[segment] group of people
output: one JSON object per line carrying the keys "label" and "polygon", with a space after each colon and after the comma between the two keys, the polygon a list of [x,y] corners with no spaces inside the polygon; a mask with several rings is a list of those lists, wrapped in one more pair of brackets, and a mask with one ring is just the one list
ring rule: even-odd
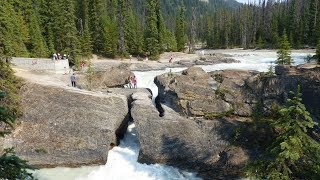
{"label": "group of people", "polygon": [[60,53],[55,53],[52,55],[52,59],[55,60],[59,60],[63,59],[63,60],[67,59],[67,55],[65,54],[62,56],[61,57]]}
{"label": "group of people", "polygon": [[129,76],[128,81],[129,88],[137,88],[137,79],[135,75],[133,76]]}

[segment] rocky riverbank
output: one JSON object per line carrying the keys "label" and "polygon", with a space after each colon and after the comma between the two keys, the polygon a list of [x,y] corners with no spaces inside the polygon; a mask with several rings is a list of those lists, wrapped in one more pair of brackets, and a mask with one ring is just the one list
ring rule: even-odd
{"label": "rocky riverbank", "polygon": [[277,66],[275,75],[253,71],[230,70],[218,71],[207,73],[198,67],[192,67],[180,73],[169,73],[156,77],[155,82],[159,88],[159,96],[161,103],[165,104],[181,114],[188,116],[223,116],[227,114],[231,114],[243,117],[250,117],[254,108],[258,102],[262,102],[266,115],[273,104],[282,104],[288,97],[290,91],[294,91],[300,83],[302,90],[304,102],[311,113],[320,118],[319,104],[320,78],[319,79],[320,70],[319,66],[313,65],[301,65],[299,66]]}
{"label": "rocky riverbank", "polygon": [[[196,65],[210,65],[222,63],[239,63],[239,61],[234,59],[229,55],[226,55],[221,53],[199,54],[191,54],[179,53],[163,53],[158,61],[153,61],[142,59],[139,62],[137,58],[132,58],[132,60],[124,59],[125,60],[100,59],[95,56],[92,60],[95,71],[105,71],[113,67],[125,67],[129,70],[134,71],[146,71],[159,70],[163,70],[169,67],[171,68],[186,67],[190,67]],[[172,62],[169,62],[170,58],[172,58]]]}
{"label": "rocky riverbank", "polygon": [[[155,82],[159,88],[159,95],[156,101],[159,112],[151,105],[151,100],[145,95],[137,95],[133,97],[132,116],[137,125],[141,147],[139,158],[140,162],[147,163],[162,163],[196,171],[205,179],[233,179],[242,177],[244,164],[250,159],[259,156],[259,151],[253,145],[251,141],[254,137],[267,139],[268,135],[263,132],[259,134],[250,134],[251,115],[260,102],[262,107],[262,113],[269,114],[273,104],[283,104],[289,96],[289,91],[295,91],[299,83],[302,89],[304,104],[314,117],[319,118],[320,86],[320,66],[310,64],[298,66],[276,66],[276,74],[261,73],[254,71],[227,70],[208,73],[197,67],[192,67],[180,73],[167,73],[155,78]],[[240,139],[244,142],[236,142],[240,127],[245,132]]]}

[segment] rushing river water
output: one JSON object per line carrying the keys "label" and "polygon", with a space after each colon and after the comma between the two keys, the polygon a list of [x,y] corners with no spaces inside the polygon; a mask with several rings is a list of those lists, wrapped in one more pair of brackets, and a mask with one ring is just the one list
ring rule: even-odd
{"label": "rushing river water", "polygon": [[[166,180],[201,179],[196,177],[196,174],[179,170],[179,169],[168,166],[156,164],[151,165],[141,164],[137,162],[140,145],[137,136],[134,123],[128,126],[127,132],[124,138],[118,146],[109,151],[107,164],[103,166],[75,168],[64,168],[42,169],[35,172],[34,176],[40,180],[70,180],[74,179],[79,180],[140,180]],[[242,63],[220,64],[205,66],[201,66],[206,72],[210,71],[228,69],[235,69],[250,70],[267,71],[270,65],[272,65],[276,59],[276,55],[275,51],[242,51],[232,52],[222,51],[225,53],[232,55],[234,59],[240,60]],[[165,70],[142,72],[134,72],[138,80],[137,86],[141,88],[148,88],[152,90],[153,94],[157,94],[158,92],[157,86],[153,83],[154,77],[169,71],[174,72],[179,72],[186,68],[168,68]],[[292,56],[296,64],[300,64],[304,63],[304,58],[309,54],[307,53],[294,52]],[[212,53],[217,52],[208,50],[206,53]]]}

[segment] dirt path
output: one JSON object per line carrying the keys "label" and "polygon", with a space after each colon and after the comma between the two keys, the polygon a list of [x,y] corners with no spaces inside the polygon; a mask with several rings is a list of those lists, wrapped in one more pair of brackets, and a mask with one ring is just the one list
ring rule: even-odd
{"label": "dirt path", "polygon": [[56,73],[46,72],[39,72],[26,70],[17,68],[13,68],[15,72],[15,75],[24,79],[30,82],[44,85],[51,86],[67,88],[72,88],[71,85],[71,84],[69,81],[69,75],[55,74]]}

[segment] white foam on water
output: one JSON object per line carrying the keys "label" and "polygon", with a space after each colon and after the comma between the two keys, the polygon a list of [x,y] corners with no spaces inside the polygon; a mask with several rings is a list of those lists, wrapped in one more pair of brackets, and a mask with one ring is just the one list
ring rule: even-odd
{"label": "white foam on water", "polygon": [[[137,162],[140,147],[134,124],[131,124],[128,128],[127,132],[124,138],[118,146],[109,151],[107,164],[103,166],[75,168],[64,168],[42,169],[35,172],[34,176],[40,180],[69,180],[73,179],[80,180],[129,180],[167,180],[200,179],[193,173],[186,172],[169,166],[154,164],[149,165],[145,164],[141,164]],[[248,70],[267,71],[270,65],[274,65],[274,61],[277,59],[277,55],[275,51],[271,52],[247,51],[231,52],[230,54],[227,50],[223,52],[233,56],[232,58],[240,61],[240,63],[222,64],[218,64],[206,66],[200,66],[207,72],[216,70],[233,69]],[[141,72],[134,72],[137,78],[137,84],[138,88],[149,88],[153,93],[154,98],[158,93],[158,89],[154,82],[155,77],[164,73],[170,72],[178,72],[187,68],[168,68],[164,70]],[[291,53],[296,65],[304,63],[304,58],[310,53]]]}
{"label": "white foam on water", "polygon": [[154,98],[157,96],[158,92],[158,88],[154,82],[154,78],[159,75],[170,72],[179,72],[184,70],[187,68],[167,68],[164,70],[147,71],[145,72],[135,71],[134,73],[137,78],[137,87],[140,88],[148,88],[152,91],[153,95],[153,99]]}
{"label": "white foam on water", "polygon": [[109,153],[108,162],[105,166],[101,167],[96,171],[94,171],[84,178],[79,178],[76,180],[99,180],[104,179],[129,180],[151,180],[182,179],[197,179],[194,174],[185,172],[172,167],[163,165],[155,164],[150,165],[137,163],[138,156],[140,147],[136,132],[135,125],[131,124],[128,128],[127,132],[124,138],[121,142],[119,146],[112,149]]}
{"label": "white foam on water", "polygon": [[68,180],[72,179],[79,180],[106,180],[104,179],[113,180],[182,180],[200,180],[194,173],[186,172],[170,166],[155,164],[148,165],[146,164],[141,164],[137,162],[140,146],[136,133],[136,129],[134,124],[130,124],[123,140],[121,140],[120,145],[116,147],[109,151],[108,158],[108,163],[106,165],[98,167],[67,168],[43,169],[34,173],[35,177],[41,180]]}
{"label": "white foam on water", "polygon": [[[275,66],[275,62],[277,58],[277,54],[275,51],[269,52],[254,51],[250,52],[246,51],[243,52],[230,52],[232,53],[225,52],[225,53],[230,55],[235,59],[240,61],[240,63],[225,63],[212,65],[200,66],[201,67],[207,72],[218,70],[232,69],[247,70],[256,70],[262,72],[267,72],[270,66]],[[302,53],[294,52],[290,54],[294,61],[294,65],[297,65],[305,63],[304,58],[310,53]]]}

